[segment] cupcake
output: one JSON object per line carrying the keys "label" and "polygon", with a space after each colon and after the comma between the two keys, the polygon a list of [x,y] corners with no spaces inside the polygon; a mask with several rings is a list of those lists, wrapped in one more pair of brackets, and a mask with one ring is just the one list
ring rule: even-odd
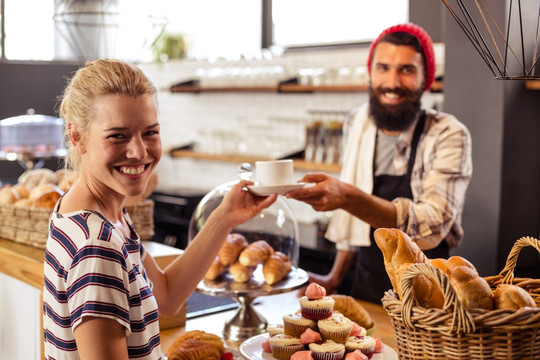
{"label": "cupcake", "polygon": [[303,317],[301,313],[297,311],[297,313],[285,315],[283,316],[284,334],[299,338],[302,334],[307,329],[317,330],[317,323],[313,320]]}
{"label": "cupcake", "polygon": [[348,338],[345,344],[345,348],[347,353],[352,352],[356,350],[360,350],[363,353],[370,359],[375,349],[376,341],[373,337],[369,336],[362,336],[358,335],[356,336],[352,336]]}
{"label": "cupcake", "polygon": [[318,342],[309,344],[309,348],[312,353],[314,360],[342,360],[345,352],[345,348],[343,344],[335,342],[331,340],[329,340],[322,342]]}
{"label": "cupcake", "polygon": [[332,297],[326,296],[326,289],[323,287],[315,283],[310,283],[307,288],[304,296],[300,298],[299,302],[300,304],[302,315],[306,318],[316,320],[324,319],[331,316],[335,301]]}
{"label": "cupcake", "polygon": [[271,337],[278,334],[283,334],[284,332],[284,328],[283,324],[268,324],[266,330],[270,337]]}
{"label": "cupcake", "polygon": [[321,341],[322,339],[321,335],[319,333],[308,328],[304,332],[300,337],[301,340],[303,344],[309,344],[314,342]]}
{"label": "cupcake", "polygon": [[335,342],[344,344],[348,339],[353,328],[353,322],[338,312],[334,312],[331,317],[327,318],[328,319],[319,320],[317,324],[323,339],[335,341]]}
{"label": "cupcake", "polygon": [[367,330],[363,327],[354,322],[353,323],[353,327],[351,331],[349,336],[357,336],[355,335],[366,336],[367,334]]}
{"label": "cupcake", "polygon": [[296,338],[288,335],[282,334],[278,334],[269,338],[271,352],[273,357],[278,360],[289,360],[293,353],[304,349],[304,345],[299,338]]}

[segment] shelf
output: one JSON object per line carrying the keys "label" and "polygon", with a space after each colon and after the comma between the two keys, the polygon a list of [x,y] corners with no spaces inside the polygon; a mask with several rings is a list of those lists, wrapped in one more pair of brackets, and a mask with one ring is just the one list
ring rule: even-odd
{"label": "shelf", "polygon": [[[171,86],[169,90],[173,93],[190,93],[213,92],[268,92],[291,93],[329,93],[352,92],[363,92],[367,91],[368,87],[367,85],[334,85],[314,86],[300,85],[294,82],[283,82],[274,86],[260,86],[246,87],[234,86],[212,87],[201,87],[196,80],[193,80]],[[432,86],[432,92],[441,92],[443,89],[443,81],[435,81]]]}
{"label": "shelf", "polygon": [[525,81],[525,88],[528,90],[540,90],[540,80],[527,80],[529,81]]}
{"label": "shelf", "polygon": [[[239,155],[204,154],[189,150],[174,150],[169,153],[171,157],[178,158],[188,158],[202,160],[209,160],[234,163],[243,163],[245,162],[254,164],[256,161],[267,160],[276,160],[269,158],[255,157]],[[303,160],[294,158],[294,166],[296,170],[315,171],[338,173],[342,170],[340,165],[330,164],[322,164],[307,162]]]}

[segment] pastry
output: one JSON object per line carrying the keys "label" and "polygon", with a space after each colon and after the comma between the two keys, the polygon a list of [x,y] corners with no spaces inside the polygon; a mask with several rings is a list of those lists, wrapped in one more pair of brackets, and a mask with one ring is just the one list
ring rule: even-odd
{"label": "pastry", "polygon": [[309,344],[309,349],[312,353],[313,358],[316,360],[342,360],[345,352],[345,346],[341,343],[337,343],[331,340],[327,340],[319,344],[318,342]]}
{"label": "pastry", "polygon": [[280,360],[289,360],[294,353],[304,349],[304,345],[299,338],[284,334],[279,334],[269,338],[270,345],[273,358]]}
{"label": "pastry", "polygon": [[265,281],[267,284],[272,285],[282,280],[288,275],[292,268],[292,264],[288,256],[281,252],[276,251],[265,261],[262,269]]}
{"label": "pastry", "polygon": [[333,294],[329,295],[335,300],[334,306],[334,310],[338,311],[348,318],[352,321],[356,323],[360,326],[366,329],[373,327],[374,323],[370,315],[364,307],[357,301],[353,297],[345,295]]}
{"label": "pastry", "polygon": [[225,352],[225,347],[223,341],[219,336],[200,330],[191,330],[193,331],[188,331],[178,336],[170,347],[169,350],[190,339],[201,341],[213,347],[221,353]]}
{"label": "pastry", "polygon": [[364,336],[359,335],[355,336],[352,336],[348,338],[345,344],[345,352],[348,353],[352,352],[356,350],[359,350],[371,359],[371,357],[375,349],[376,341],[373,337],[369,336]]}
{"label": "pastry", "polygon": [[241,265],[248,266],[255,266],[259,264],[264,262],[269,256],[273,254],[274,250],[265,240],[259,240],[250,244],[240,253],[239,257],[239,261]]}
{"label": "pastry", "polygon": [[296,312],[298,313],[284,315],[282,318],[284,327],[284,334],[300,338],[303,333],[308,329],[317,330],[317,322],[313,320],[306,318],[302,316],[301,312]]}
{"label": "pastry", "polygon": [[48,184],[57,184],[57,176],[55,171],[45,168],[38,169],[28,170],[21,175],[18,179],[18,183],[24,186],[29,189],[32,189],[39,185]]}
{"label": "pastry", "polygon": [[235,262],[238,258],[241,252],[248,246],[248,242],[244,236],[237,233],[229,234],[226,240],[220,250],[218,256],[220,261],[223,266],[229,266]]}
{"label": "pastry", "polygon": [[305,293],[306,294],[299,299],[302,315],[309,319],[318,320],[327,318],[331,316],[334,306],[335,300],[331,297],[326,295],[326,289],[323,287],[315,283],[310,283],[306,289]]}
{"label": "pastry", "polygon": [[29,197],[29,191],[25,186],[21,185],[17,185],[13,186],[9,185],[5,185],[0,191],[0,204],[13,204],[20,200],[25,199]]}
{"label": "pastry", "polygon": [[172,345],[167,354],[167,359],[170,360],[219,360],[221,355],[219,351],[214,347],[202,341],[192,339],[188,339],[174,347]]}
{"label": "pastry", "polygon": [[234,281],[240,283],[244,283],[248,281],[252,275],[256,267],[252,266],[245,266],[240,263],[238,261],[234,263],[229,267],[229,272],[232,276]]}
{"label": "pastry", "polygon": [[34,199],[33,206],[37,207],[48,208],[52,209],[63,193],[56,185],[52,184],[43,184],[37,186],[31,190],[29,197],[32,201]]}
{"label": "pastry", "polygon": [[322,336],[326,340],[331,340],[340,343],[344,344],[347,340],[353,327],[352,321],[335,310],[329,318],[317,321],[317,325]]}
{"label": "pastry", "polygon": [[495,309],[511,309],[515,310],[519,309],[523,307],[536,307],[536,303],[532,297],[527,291],[520,287],[516,285],[510,284],[501,284],[497,286],[493,292],[494,301],[494,305]]}
{"label": "pastry", "polygon": [[480,277],[476,271],[465,265],[461,265],[454,268],[450,276],[450,281],[455,290],[457,296],[465,308],[470,309],[478,309],[493,310],[493,293],[488,283],[484,278]]}
{"label": "pastry", "polygon": [[205,279],[210,280],[214,280],[221,276],[227,269],[227,267],[222,265],[220,261],[219,262],[219,257],[216,256],[216,257],[205,275]]}

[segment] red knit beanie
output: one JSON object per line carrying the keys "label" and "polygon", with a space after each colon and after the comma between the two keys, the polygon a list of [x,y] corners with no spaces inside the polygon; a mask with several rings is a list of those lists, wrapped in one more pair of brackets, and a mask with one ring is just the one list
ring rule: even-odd
{"label": "red knit beanie", "polygon": [[436,67],[435,58],[432,41],[430,37],[424,29],[419,26],[412,23],[406,23],[392,26],[384,30],[370,45],[367,66],[369,75],[371,76],[371,62],[374,50],[376,46],[385,35],[397,32],[405,32],[414,36],[418,39],[424,52],[425,64],[425,73],[426,75],[424,92],[425,91],[429,90],[435,78],[435,73]]}

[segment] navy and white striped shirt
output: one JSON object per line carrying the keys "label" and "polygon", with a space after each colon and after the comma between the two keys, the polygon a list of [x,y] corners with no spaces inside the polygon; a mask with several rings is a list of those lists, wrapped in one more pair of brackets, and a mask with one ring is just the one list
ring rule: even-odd
{"label": "navy and white striped shirt", "polygon": [[45,285],[43,294],[45,359],[79,359],[73,331],[80,324],[83,316],[94,316],[114,319],[125,327],[129,357],[139,359],[164,359],[160,344],[159,328],[157,304],[152,292],[151,284],[147,277],[142,263],[143,249],[139,238],[134,230],[128,214],[124,211],[132,236],[127,238],[99,213],[85,210],[66,214],[57,214],[59,202],[51,215],[44,268]]}

